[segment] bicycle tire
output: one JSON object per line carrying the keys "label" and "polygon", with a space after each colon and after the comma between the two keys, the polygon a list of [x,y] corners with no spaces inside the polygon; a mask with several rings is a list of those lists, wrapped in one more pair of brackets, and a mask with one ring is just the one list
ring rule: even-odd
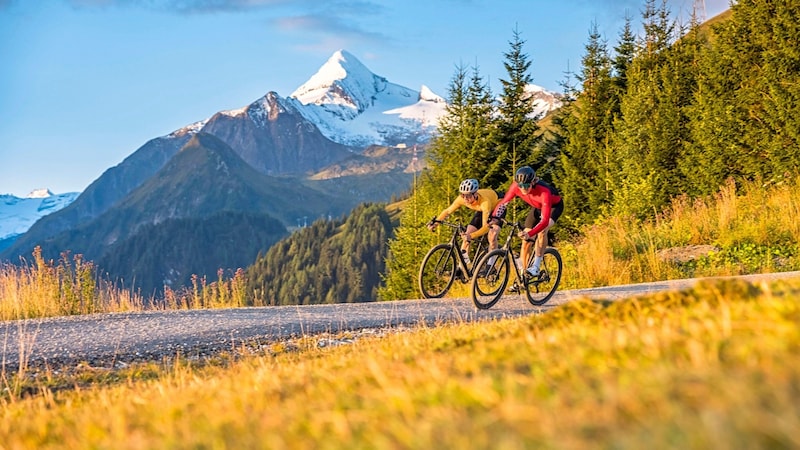
{"label": "bicycle tire", "polygon": [[471,292],[473,302],[478,309],[490,309],[501,297],[509,281],[510,265],[507,251],[503,249],[496,249],[484,255],[475,267],[476,272],[471,281]]}
{"label": "bicycle tire", "polygon": [[562,259],[559,252],[555,248],[549,247],[544,250],[539,276],[536,279],[526,280],[525,285],[526,296],[528,300],[532,305],[537,306],[543,305],[552,298],[560,283],[563,267]]}
{"label": "bicycle tire", "polygon": [[452,246],[448,244],[438,244],[430,249],[424,258],[419,270],[418,281],[418,286],[424,298],[440,298],[446,294],[454,282],[455,278],[456,261]]}

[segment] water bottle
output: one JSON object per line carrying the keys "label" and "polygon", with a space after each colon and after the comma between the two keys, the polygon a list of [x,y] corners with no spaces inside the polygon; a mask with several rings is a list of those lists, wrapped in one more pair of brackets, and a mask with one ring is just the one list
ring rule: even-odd
{"label": "water bottle", "polygon": [[464,261],[466,265],[470,265],[471,263],[468,253],[466,249],[463,249],[461,250]]}

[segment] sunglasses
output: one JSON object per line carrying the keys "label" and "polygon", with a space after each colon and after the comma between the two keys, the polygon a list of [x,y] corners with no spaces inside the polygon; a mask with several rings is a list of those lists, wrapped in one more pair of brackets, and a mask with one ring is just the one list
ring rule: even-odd
{"label": "sunglasses", "polygon": [[461,197],[468,200],[470,199],[474,199],[476,196],[476,194],[461,194]]}
{"label": "sunglasses", "polygon": [[518,183],[518,187],[521,189],[529,189],[531,185],[531,183]]}

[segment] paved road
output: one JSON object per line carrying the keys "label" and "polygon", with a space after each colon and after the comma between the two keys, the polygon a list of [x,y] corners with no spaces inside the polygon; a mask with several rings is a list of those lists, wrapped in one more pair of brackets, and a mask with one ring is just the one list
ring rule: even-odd
{"label": "paved road", "polygon": [[[438,324],[457,321],[474,321],[536,314],[582,296],[614,300],[659,291],[684,289],[696,283],[698,279],[680,280],[558,292],[545,307],[532,307],[523,296],[506,296],[488,311],[475,309],[470,299],[412,300],[355,304],[317,305],[181,311],[155,311],[128,313],[116,313],[0,322],[0,373],[17,371],[22,360],[24,368],[59,367],[72,367],[82,362],[99,367],[110,367],[135,361],[159,360],[180,354],[189,357],[198,357],[257,343],[267,343],[295,336],[352,330]],[[751,281],[800,277],[800,271],[740,277]]]}

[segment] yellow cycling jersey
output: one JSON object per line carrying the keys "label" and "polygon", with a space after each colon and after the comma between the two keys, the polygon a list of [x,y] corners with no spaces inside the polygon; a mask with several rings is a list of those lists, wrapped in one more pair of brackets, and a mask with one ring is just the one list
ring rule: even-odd
{"label": "yellow cycling jersey", "polygon": [[471,204],[467,203],[463,197],[459,195],[450,206],[440,213],[436,220],[443,220],[463,205],[470,209],[482,212],[483,217],[482,226],[471,235],[472,238],[477,238],[489,232],[489,218],[495,207],[498,202],[498,197],[496,192],[491,189],[479,189],[477,192],[477,200]]}

